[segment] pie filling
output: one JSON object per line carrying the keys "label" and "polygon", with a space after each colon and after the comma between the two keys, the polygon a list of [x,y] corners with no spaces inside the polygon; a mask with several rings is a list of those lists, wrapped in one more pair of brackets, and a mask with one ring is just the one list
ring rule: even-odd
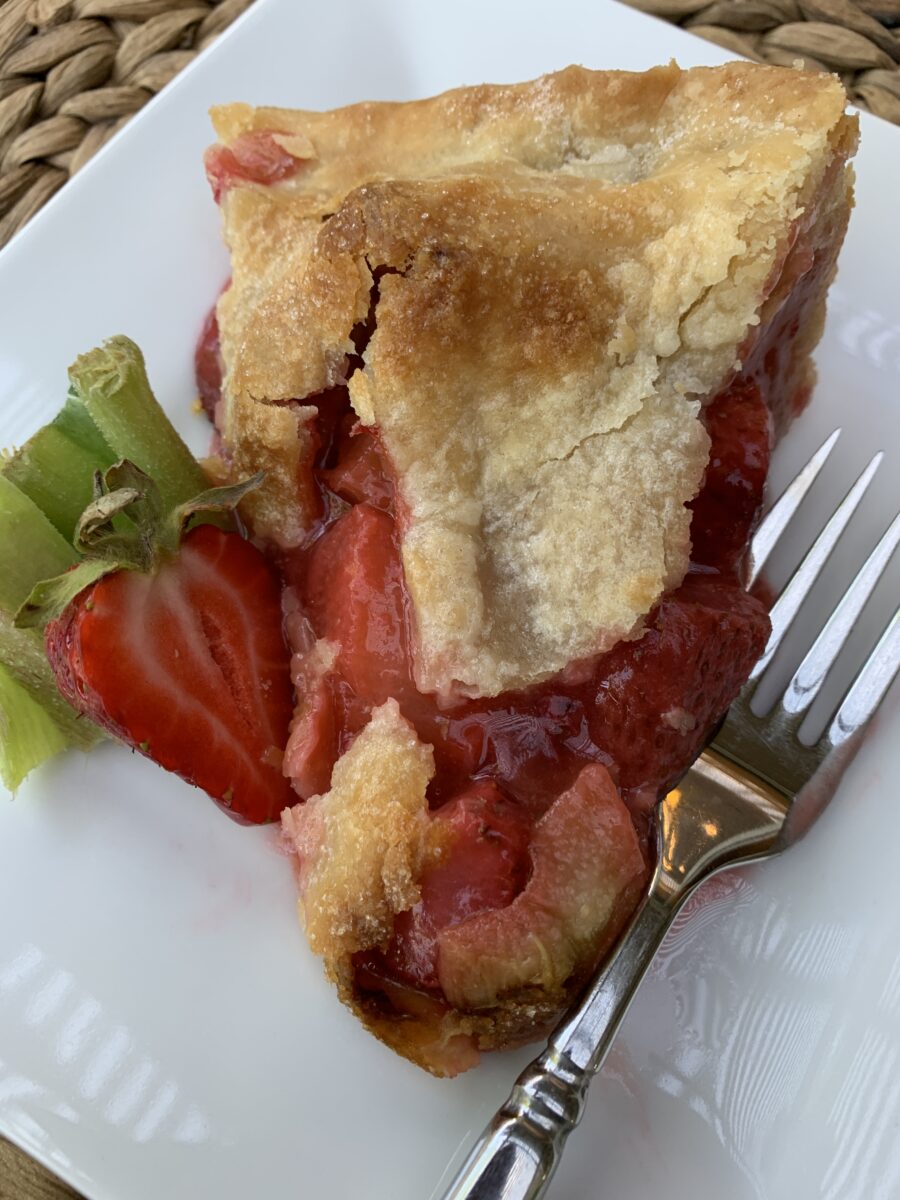
{"label": "pie filling", "polygon": [[[554,845],[575,846],[590,835],[579,829],[588,794],[603,807],[608,835],[627,807],[633,862],[605,931],[576,966],[583,977],[628,918],[649,872],[653,806],[694,759],[764,648],[770,624],[763,603],[743,589],[746,549],[761,506],[773,437],[805,403],[809,389],[802,344],[795,347],[832,271],[840,235],[812,211],[798,225],[741,370],[703,408],[711,449],[705,483],[692,503],[692,565],[680,586],[666,595],[646,619],[644,634],[526,690],[446,705],[416,689],[411,662],[412,619],[400,558],[397,503],[391,468],[375,430],[357,422],[345,385],[301,401],[316,406],[314,455],[298,488],[315,488],[319,517],[303,548],[280,556],[297,705],[283,766],[301,800],[329,791],[334,767],[378,708],[392,698],[423,744],[433,747],[435,769],[426,794],[441,850],[422,869],[419,902],[396,917],[389,943],[353,954],[351,987],[373,1024],[404,1017],[409,1037],[427,1041],[451,1006],[474,1010],[491,1003],[491,987],[515,986],[514,974],[504,976],[504,954],[520,953],[514,937],[490,916],[530,905],[520,922],[535,939],[543,895],[566,884],[553,878]],[[220,396],[221,368],[215,319],[207,321],[195,360],[203,404],[212,418]],[[438,1069],[449,1074],[470,1064],[472,1050],[459,1029],[441,1041]],[[454,977],[454,957],[478,954],[480,938],[486,994]],[[270,147],[263,169],[279,172],[280,155]],[[360,353],[369,330],[358,328]],[[551,937],[543,947],[552,958],[556,952]]]}

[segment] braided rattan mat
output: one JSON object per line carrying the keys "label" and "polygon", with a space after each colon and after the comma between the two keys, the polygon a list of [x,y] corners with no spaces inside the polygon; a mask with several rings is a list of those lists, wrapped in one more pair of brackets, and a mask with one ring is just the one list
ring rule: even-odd
{"label": "braided rattan mat", "polygon": [[122,125],[243,11],[252,0],[0,0],[0,243],[1,247]]}
{"label": "braided rattan mat", "polygon": [[840,75],[854,104],[900,125],[900,0],[712,0],[624,0],[633,7],[670,20],[728,50],[759,61],[779,65],[791,65],[799,59],[807,69],[835,72]]}
{"label": "braided rattan mat", "polygon": [[[84,164],[98,148],[240,13],[253,0],[0,0],[0,247]],[[648,0],[626,0],[635,7],[674,21],[727,49],[761,61],[787,65],[801,58],[808,68],[839,72],[856,104],[900,125],[900,0]]]}

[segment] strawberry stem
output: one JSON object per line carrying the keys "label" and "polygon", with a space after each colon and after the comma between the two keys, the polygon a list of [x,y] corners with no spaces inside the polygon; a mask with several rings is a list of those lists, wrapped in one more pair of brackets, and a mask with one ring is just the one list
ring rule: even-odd
{"label": "strawberry stem", "polygon": [[114,459],[128,459],[155,481],[166,510],[185,502],[209,486],[202,469],[172,425],[150,389],[143,356],[133,341],[119,335],[77,359],[69,371],[73,395],[81,403],[112,452]]}

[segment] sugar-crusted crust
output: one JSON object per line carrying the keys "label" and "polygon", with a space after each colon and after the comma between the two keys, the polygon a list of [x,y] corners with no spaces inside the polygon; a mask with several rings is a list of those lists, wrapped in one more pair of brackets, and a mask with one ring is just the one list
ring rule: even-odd
{"label": "sugar-crusted crust", "polygon": [[390,939],[395,914],[410,908],[419,897],[418,879],[427,848],[427,821],[426,786],[434,772],[432,747],[420,743],[413,728],[402,718],[396,701],[390,700],[373,712],[370,722],[335,766],[330,791],[284,812],[282,825],[300,859],[301,911],[311,948],[326,959],[333,972],[355,952],[384,944]]}
{"label": "sugar-crusted crust", "polygon": [[307,161],[296,174],[275,186],[235,186],[222,201],[235,281],[219,302],[227,405],[226,437],[245,471],[265,464],[271,479],[250,501],[257,530],[287,545],[298,544],[309,517],[290,490],[308,447],[305,409],[272,404],[302,400],[347,378],[352,329],[367,317],[377,276],[376,328],[349,388],[361,420],[377,425],[396,474],[401,505],[403,562],[415,620],[415,669],[419,688],[448,695],[489,695],[534,682],[639,631],[642,617],[685,572],[689,554],[689,501],[701,483],[708,443],[697,417],[698,403],[728,379],[753,328],[798,216],[817,189],[836,145],[851,136],[841,85],[833,78],[738,63],[683,73],[673,66],[638,75],[571,68],[528,84],[464,89],[412,104],[363,104],[325,114],[231,106],[214,110],[216,131],[225,143],[250,130],[278,130],[285,147]]}

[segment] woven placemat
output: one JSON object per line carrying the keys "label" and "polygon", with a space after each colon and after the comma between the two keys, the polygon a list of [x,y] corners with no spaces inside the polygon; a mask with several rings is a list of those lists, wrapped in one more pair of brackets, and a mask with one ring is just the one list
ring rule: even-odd
{"label": "woven placemat", "polygon": [[853,103],[885,119],[900,124],[900,0],[712,0],[624,0],[633,7],[674,22],[732,52],[763,62],[778,65],[791,65],[799,60],[807,69],[839,73]]}
{"label": "woven placemat", "polygon": [[[119,129],[253,0],[0,0],[0,247]],[[729,50],[760,61],[785,65],[801,60],[807,68],[840,73],[855,104],[900,125],[900,0],[649,0],[625,0],[637,8],[675,22]]]}
{"label": "woven placemat", "polygon": [[157,92],[250,5],[252,0],[0,0],[0,247],[76,172],[90,157]]}

